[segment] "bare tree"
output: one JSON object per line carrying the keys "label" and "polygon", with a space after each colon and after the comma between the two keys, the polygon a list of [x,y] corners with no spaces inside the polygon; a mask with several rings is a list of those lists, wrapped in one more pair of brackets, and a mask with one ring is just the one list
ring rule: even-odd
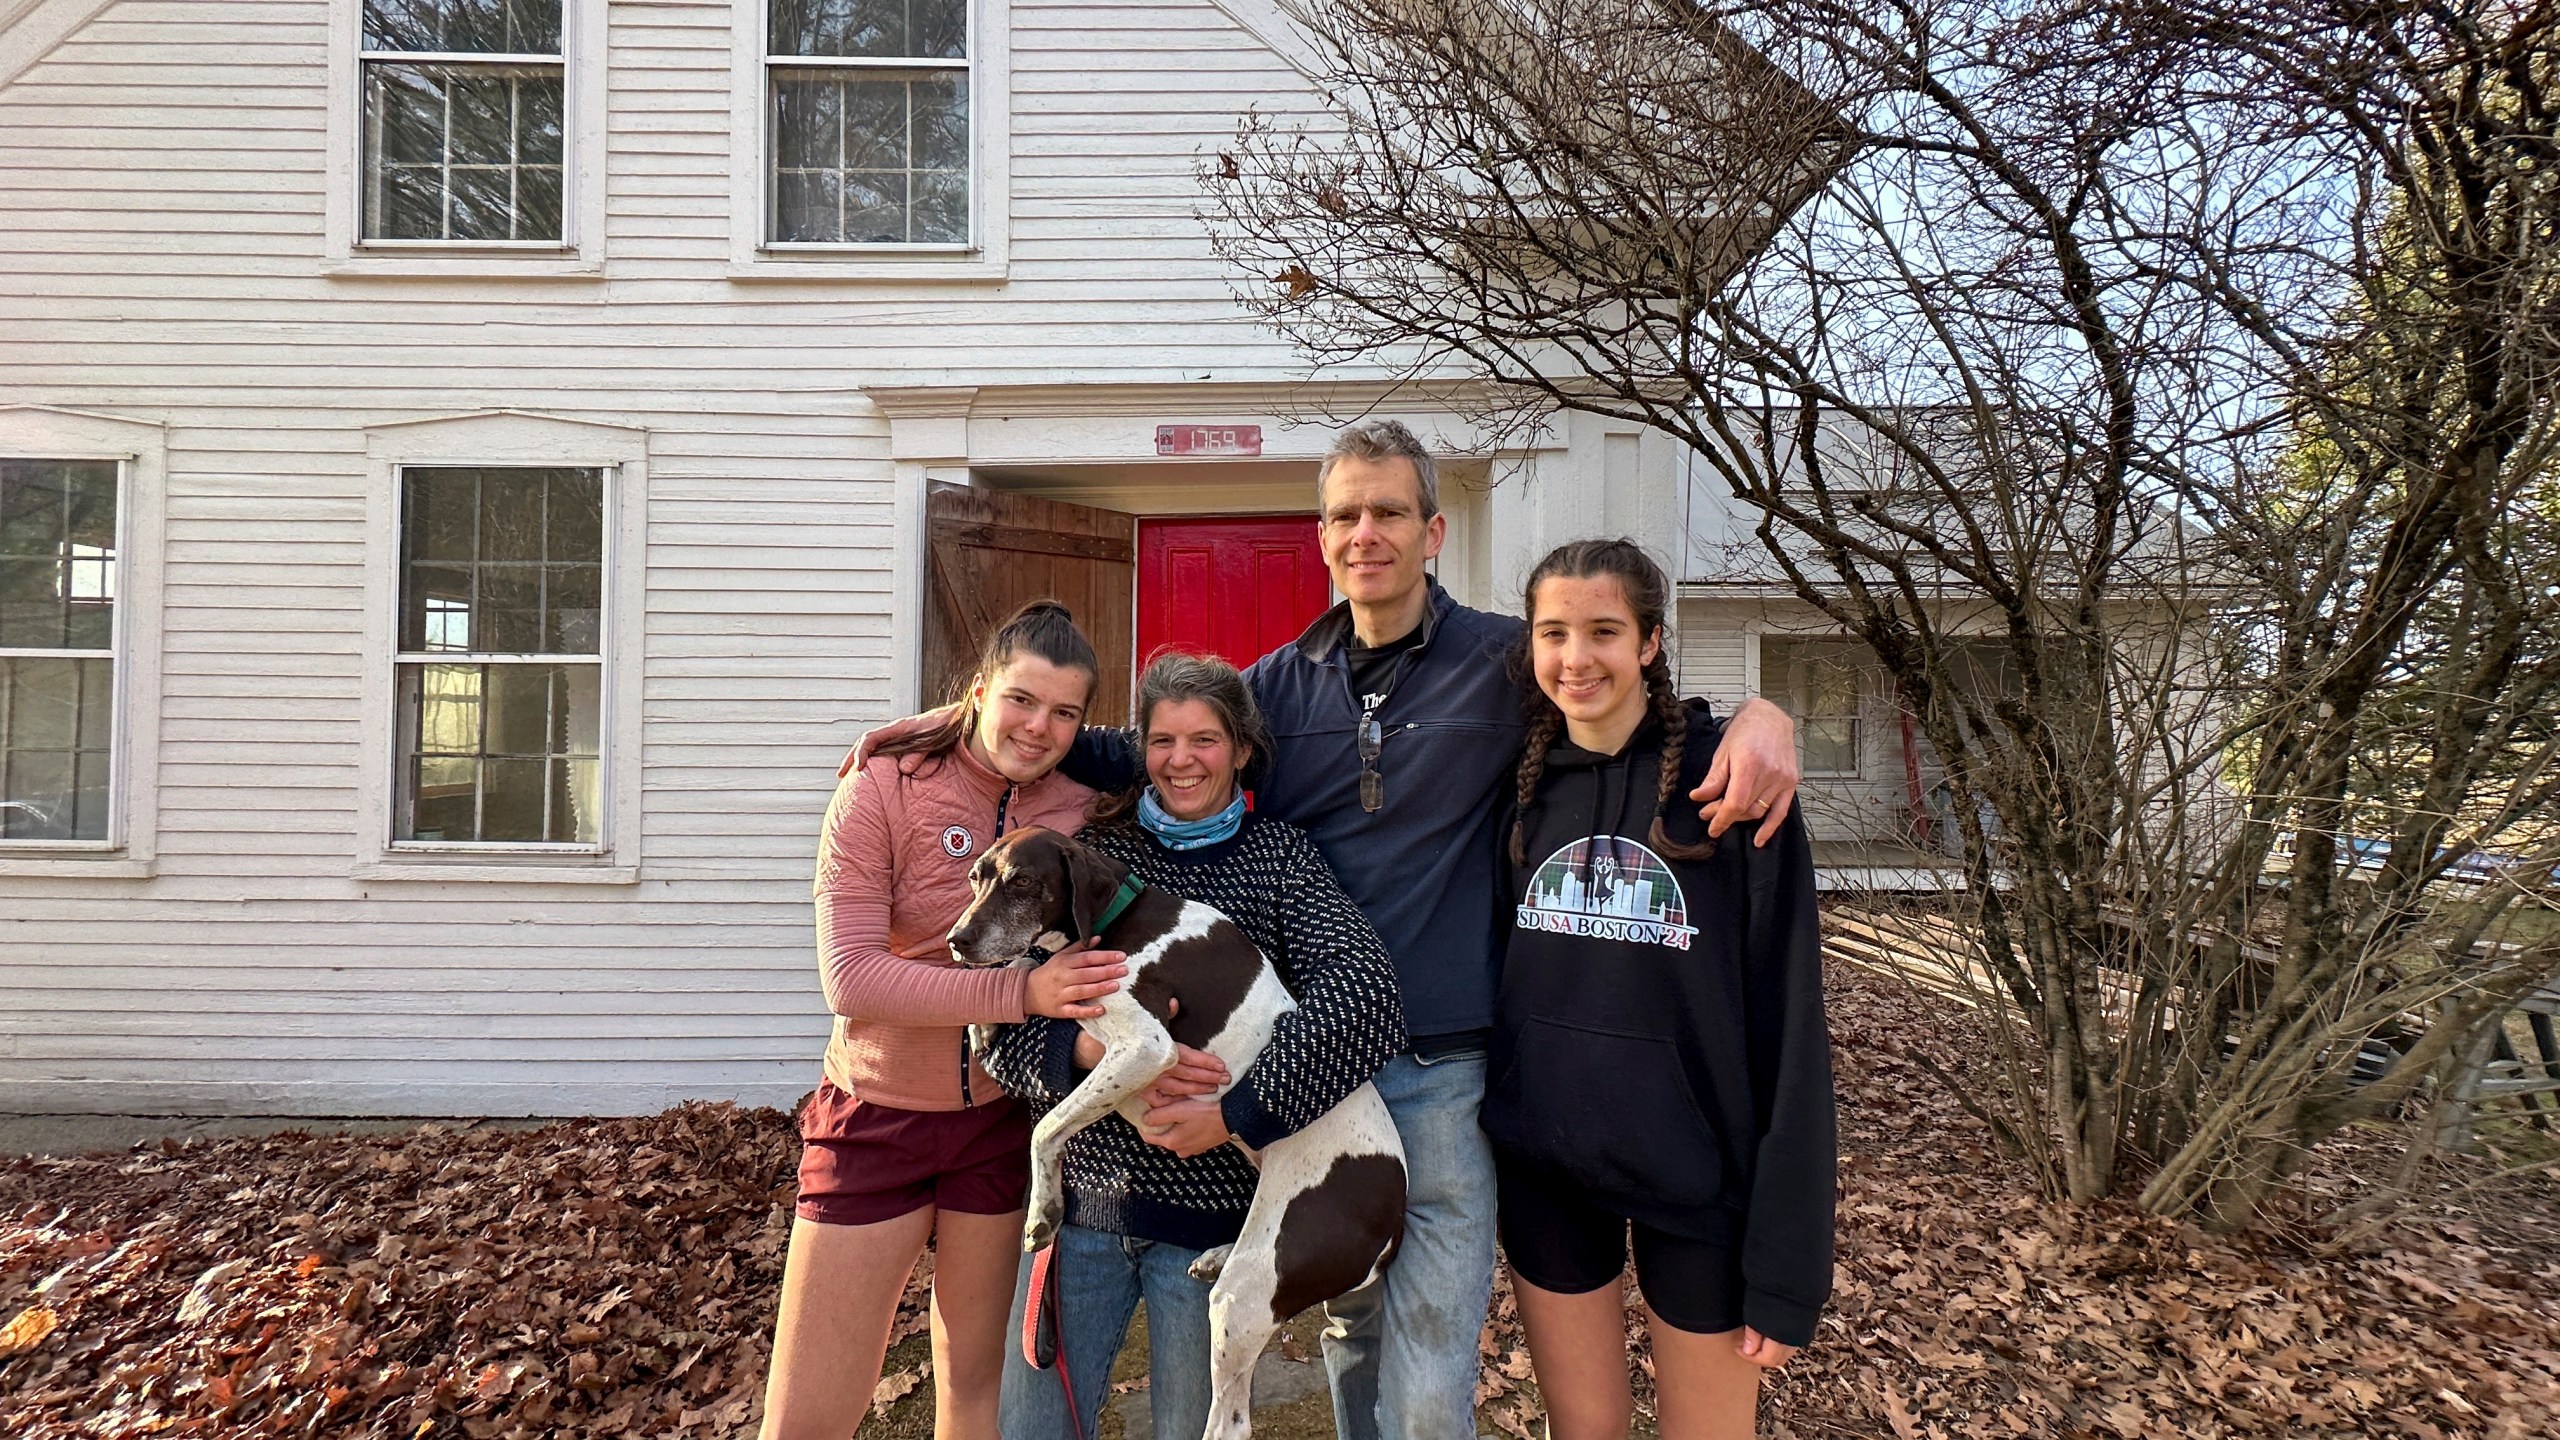
{"label": "bare tree", "polygon": [[[1297,15],[1327,61],[1335,112],[1315,130],[1247,117],[1232,148],[1202,166],[1209,224],[1251,304],[1315,362],[1490,378],[1512,422],[1567,408],[1637,421],[1676,438],[1757,517],[1757,565],[1875,652],[1944,775],[1985,964],[2022,1029],[2018,1092],[1994,1115],[2058,1193],[2084,1200],[2134,1187],[2150,1209],[2245,1224],[2319,1138],[2416,1092],[2560,958],[2512,916],[2552,901],[2560,511],[2552,462],[2560,252],[2560,140],[2553,4],[2183,0],[1770,0],[1305,0]],[[2349,1084],[2361,1040],[2413,1013],[2431,1020],[2374,1084]]]}

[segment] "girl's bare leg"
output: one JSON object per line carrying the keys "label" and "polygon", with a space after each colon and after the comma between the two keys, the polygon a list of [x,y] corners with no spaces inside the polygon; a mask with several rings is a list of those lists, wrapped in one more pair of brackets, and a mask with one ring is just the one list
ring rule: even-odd
{"label": "girl's bare leg", "polygon": [[764,1440],[848,1440],[865,1414],[876,1389],[897,1304],[935,1222],[935,1210],[929,1205],[894,1219],[867,1225],[824,1225],[795,1217],[790,1238],[760,1433]]}
{"label": "girl's bare leg", "polygon": [[945,1210],[937,1218],[931,1328],[935,1384],[937,1440],[997,1440],[1000,1385],[1012,1297],[1022,1256],[1023,1210],[983,1216]]}
{"label": "girl's bare leg", "polygon": [[1659,1429],[1662,1440],[1751,1440],[1755,1432],[1757,1395],[1762,1369],[1739,1354],[1740,1329],[1711,1335],[1679,1330],[1666,1324],[1647,1307],[1645,1311],[1655,1359]]}
{"label": "girl's bare leg", "polygon": [[[1545,1290],[1522,1279],[1515,1270],[1512,1277],[1514,1295],[1526,1331],[1535,1376],[1549,1416],[1549,1440],[1626,1440],[1632,1417],[1622,1286],[1616,1281],[1582,1294],[1567,1294]],[[1666,1418],[1664,1437],[1674,1436]]]}

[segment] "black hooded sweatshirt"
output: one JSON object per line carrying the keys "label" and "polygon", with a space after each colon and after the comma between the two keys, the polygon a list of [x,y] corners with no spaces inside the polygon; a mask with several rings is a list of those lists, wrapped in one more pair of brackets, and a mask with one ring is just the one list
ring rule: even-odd
{"label": "black hooded sweatshirt", "polygon": [[[1619,755],[1598,755],[1561,740],[1549,754],[1528,817],[1523,864],[1511,864],[1505,826],[1505,892],[1511,903],[1483,1128],[1510,1157],[1556,1170],[1585,1186],[1609,1209],[1663,1231],[1737,1249],[1746,1290],[1744,1323],[1789,1346],[1808,1343],[1831,1286],[1836,1168],[1834,1099],[1822,994],[1813,866],[1801,814],[1790,814],[1769,847],[1751,845],[1748,826],[1729,831],[1708,859],[1664,858],[1646,843],[1654,818],[1663,729],[1650,717]],[[1689,701],[1681,780],[1663,813],[1668,839],[1690,844],[1706,840],[1696,805],[1684,798],[1706,771],[1721,732],[1704,701]]]}

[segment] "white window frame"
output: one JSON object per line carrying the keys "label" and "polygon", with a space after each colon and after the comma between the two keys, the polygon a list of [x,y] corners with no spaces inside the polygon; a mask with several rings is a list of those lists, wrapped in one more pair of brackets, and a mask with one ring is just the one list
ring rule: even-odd
{"label": "white window frame", "polygon": [[768,56],[769,0],[733,0],[731,244],[729,277],[736,280],[881,280],[990,282],[1006,279],[1009,244],[1010,66],[1008,0],[968,0],[967,70],[970,100],[970,240],[964,244],[827,242],[775,242],[768,238],[773,182],[769,70],[824,63]]}
{"label": "white window frame", "polygon": [[[606,0],[562,0],[561,62],[563,70],[562,238],[558,241],[480,241],[364,239],[362,232],[364,173],[363,0],[331,0],[323,273],[338,278],[425,278],[527,279],[601,277],[604,257],[604,158],[606,131]],[[473,55],[440,58],[487,63],[525,57]]]}
{"label": "white window frame", "polygon": [[[118,468],[116,597],[109,651],[113,664],[108,834],[104,840],[0,840],[0,875],[74,875],[126,879],[150,877],[155,865],[160,669],[160,580],[158,560],[164,540],[166,435],[162,425],[117,416],[38,406],[0,406],[0,457],[23,459],[114,462]],[[12,650],[8,654],[88,655],[94,652]]]}
{"label": "white window frame", "polygon": [[[366,531],[366,620],[358,848],[350,874],[359,880],[609,884],[637,884],[641,828],[640,622],[645,598],[642,560],[647,489],[648,432],[637,428],[511,410],[376,424],[365,431],[370,477]],[[603,472],[605,511],[598,666],[600,674],[599,757],[601,809],[598,844],[395,840],[401,792],[398,667],[454,657],[400,652],[402,470],[419,467],[586,468]]]}

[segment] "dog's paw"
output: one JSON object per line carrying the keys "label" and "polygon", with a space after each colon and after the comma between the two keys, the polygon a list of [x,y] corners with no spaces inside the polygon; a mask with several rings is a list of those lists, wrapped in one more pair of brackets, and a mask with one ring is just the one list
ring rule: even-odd
{"label": "dog's paw", "polygon": [[1023,1246],[1025,1253],[1035,1253],[1047,1247],[1054,1241],[1059,1229],[1059,1223],[1054,1216],[1034,1216],[1026,1221]]}
{"label": "dog's paw", "polygon": [[1193,1278],[1204,1283],[1214,1283],[1231,1255],[1233,1248],[1232,1244],[1215,1247],[1200,1254],[1187,1268],[1188,1274]]}

